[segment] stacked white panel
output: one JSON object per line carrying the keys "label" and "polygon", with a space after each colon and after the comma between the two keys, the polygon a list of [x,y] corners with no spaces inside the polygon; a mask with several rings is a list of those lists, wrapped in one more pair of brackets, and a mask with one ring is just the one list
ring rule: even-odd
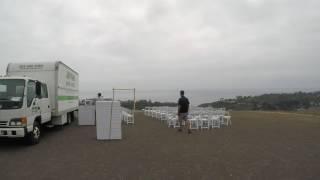
{"label": "stacked white panel", "polygon": [[95,125],[95,106],[91,105],[87,105],[83,106],[79,106],[79,116],[78,121],[79,125]]}
{"label": "stacked white panel", "polygon": [[116,139],[120,139],[122,138],[121,125],[121,111],[120,102],[118,101],[97,101],[96,104],[96,117],[97,135],[97,139],[100,140]]}
{"label": "stacked white panel", "polygon": [[120,139],[122,138],[121,125],[121,108],[120,103],[119,101],[115,101],[113,102],[112,111],[112,115],[111,128],[110,139]]}
{"label": "stacked white panel", "polygon": [[110,127],[109,128],[109,124],[107,121],[107,117],[110,112],[107,112],[107,105],[105,102],[101,101],[97,101],[96,104],[96,121],[97,139],[100,140],[105,140],[109,139],[108,130]]}

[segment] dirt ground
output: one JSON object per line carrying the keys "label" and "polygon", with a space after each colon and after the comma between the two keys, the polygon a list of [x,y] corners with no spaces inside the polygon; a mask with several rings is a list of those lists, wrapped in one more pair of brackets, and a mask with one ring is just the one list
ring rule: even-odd
{"label": "dirt ground", "polygon": [[26,146],[20,141],[0,139],[0,180],[20,179],[78,179],[184,179],[250,179],[254,180],[261,179],[301,180],[320,179],[320,116],[310,116],[286,113],[254,112],[232,112],[232,119],[233,124],[232,128],[225,127],[220,129],[197,131],[190,135],[185,132],[180,133],[156,120],[146,117],[142,113],[138,113],[135,126],[123,126],[123,141],[97,141],[95,137],[95,128],[88,126],[77,126],[76,122],[69,126],[47,130],[43,135],[41,143],[35,146]]}

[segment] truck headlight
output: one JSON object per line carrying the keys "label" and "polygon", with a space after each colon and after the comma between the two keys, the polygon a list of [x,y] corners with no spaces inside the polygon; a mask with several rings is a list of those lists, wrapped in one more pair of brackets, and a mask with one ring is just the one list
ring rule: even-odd
{"label": "truck headlight", "polygon": [[10,126],[16,126],[16,122],[14,121],[10,121]]}
{"label": "truck headlight", "polygon": [[11,126],[23,126],[27,125],[27,118],[25,117],[21,117],[23,118],[17,118],[11,119],[10,123],[8,124]]}

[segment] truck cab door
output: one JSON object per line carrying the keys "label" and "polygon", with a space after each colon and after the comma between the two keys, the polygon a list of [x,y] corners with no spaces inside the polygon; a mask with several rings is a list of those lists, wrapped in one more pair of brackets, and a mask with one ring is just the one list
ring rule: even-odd
{"label": "truck cab door", "polygon": [[48,97],[47,85],[43,83],[37,83],[37,88],[38,90],[37,95],[39,98],[39,104],[41,116],[42,122],[43,123],[47,122],[51,120],[51,112],[50,101]]}
{"label": "truck cab door", "polygon": [[33,125],[35,118],[40,115],[40,109],[39,104],[40,102],[37,96],[36,87],[36,82],[32,80],[29,80],[27,86],[27,104],[26,115],[28,118],[28,126]]}

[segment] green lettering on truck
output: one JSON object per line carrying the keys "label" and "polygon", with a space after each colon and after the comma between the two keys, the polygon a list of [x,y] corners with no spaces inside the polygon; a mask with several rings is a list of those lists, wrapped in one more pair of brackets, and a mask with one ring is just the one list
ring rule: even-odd
{"label": "green lettering on truck", "polygon": [[77,100],[80,98],[77,96],[58,96],[58,100],[60,101],[73,100]]}

